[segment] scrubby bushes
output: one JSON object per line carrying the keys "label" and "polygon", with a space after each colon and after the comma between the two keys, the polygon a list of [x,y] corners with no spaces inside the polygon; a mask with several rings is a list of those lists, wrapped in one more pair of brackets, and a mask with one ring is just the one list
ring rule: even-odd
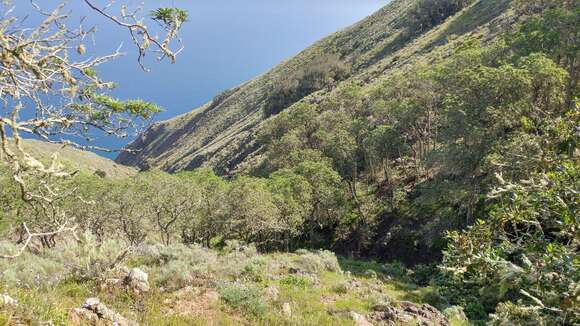
{"label": "scrubby bushes", "polygon": [[[14,260],[0,260],[1,280],[11,286],[27,288],[36,287],[44,288],[53,287],[66,280],[93,280],[100,277],[104,277],[106,272],[112,268],[118,255],[122,253],[124,248],[120,242],[110,241],[97,245],[90,235],[83,238],[83,242],[70,242],[65,245],[61,244],[56,248],[44,251],[38,254],[26,252]],[[2,247],[7,252],[14,252],[17,247],[3,242]]]}
{"label": "scrubby bushes", "polygon": [[261,293],[258,289],[241,284],[235,283],[225,283],[218,286],[218,291],[223,301],[235,309],[239,309],[256,316],[264,315],[268,309],[266,301],[263,298]]}
{"label": "scrubby bushes", "polygon": [[272,94],[266,101],[264,108],[264,114],[268,117],[277,114],[299,100],[315,92],[336,84],[338,82],[345,79],[350,73],[350,69],[348,65],[342,61],[335,55],[330,54],[319,56],[313,61],[303,65],[298,69],[284,76],[279,80],[275,82],[274,88],[270,93]]}
{"label": "scrubby bushes", "polygon": [[60,283],[65,279],[67,270],[63,261],[58,261],[26,253],[24,254],[15,262],[2,261],[0,280],[9,287],[34,288],[50,288]]}
{"label": "scrubby bushes", "polygon": [[329,251],[325,250],[320,250],[322,251],[309,252],[301,254],[300,255],[297,260],[297,264],[306,272],[317,273],[324,271],[339,272],[341,269],[335,254]]}
{"label": "scrubby bushes", "polygon": [[292,274],[291,275],[287,275],[281,278],[279,282],[280,282],[280,284],[284,286],[295,287],[299,288],[304,289],[311,285],[311,281],[306,277],[298,275]]}
{"label": "scrubby bushes", "polygon": [[407,21],[407,25],[410,33],[420,33],[426,31],[442,22],[449,17],[453,15],[470,4],[474,2],[474,0],[419,0],[414,6],[410,13]]}

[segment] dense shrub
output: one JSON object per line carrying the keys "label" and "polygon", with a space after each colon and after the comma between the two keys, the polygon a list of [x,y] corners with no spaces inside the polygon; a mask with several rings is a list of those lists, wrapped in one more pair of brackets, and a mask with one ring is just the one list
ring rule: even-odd
{"label": "dense shrub", "polygon": [[413,267],[413,273],[412,275],[414,283],[419,285],[424,286],[428,285],[434,277],[438,276],[438,266],[435,264],[420,264]]}

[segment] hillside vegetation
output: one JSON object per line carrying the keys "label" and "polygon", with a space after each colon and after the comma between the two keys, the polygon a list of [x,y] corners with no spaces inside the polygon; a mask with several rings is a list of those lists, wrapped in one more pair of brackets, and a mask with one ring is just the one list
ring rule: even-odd
{"label": "hillside vegetation", "polygon": [[[229,175],[248,170],[255,164],[263,160],[264,144],[258,141],[258,134],[266,119],[300,101],[317,102],[334,97],[334,91],[338,85],[358,84],[370,87],[374,80],[402,71],[415,62],[428,62],[434,59],[434,49],[453,40],[461,40],[471,36],[493,39],[499,31],[510,26],[514,18],[505,16],[510,0],[494,0],[474,1],[470,0],[444,1],[395,0],[384,8],[357,24],[324,39],[263,75],[236,88],[226,91],[204,106],[189,113],[167,121],[155,123],[128,147],[139,151],[135,153],[121,153],[117,159],[119,163],[146,168],[156,167],[171,172],[191,169],[203,166],[212,168],[220,175]],[[467,10],[454,15],[468,6]]]}
{"label": "hillside vegetation", "polygon": [[[578,82],[580,19],[579,2],[566,0],[507,1],[499,0],[399,0],[351,28],[331,36],[264,75],[217,97],[213,102],[193,112],[152,126],[130,146],[137,154],[123,154],[117,160],[147,169],[128,178],[103,178],[88,172],[53,182],[65,194],[39,209],[21,200],[21,191],[6,173],[0,174],[0,197],[4,252],[14,253],[23,240],[21,224],[45,233],[21,257],[3,261],[0,283],[6,293],[23,303],[1,308],[7,319],[70,322],[82,318],[120,319],[107,306],[127,318],[146,324],[224,324],[305,325],[335,324],[420,325],[479,324],[502,325],[574,325],[580,323],[579,224],[579,162],[580,86]],[[75,239],[49,232],[61,224],[57,212],[66,215],[78,226]],[[99,296],[78,309],[83,299]],[[30,186],[43,190],[43,179]]]}
{"label": "hillside vegetation", "polygon": [[93,173],[103,177],[122,178],[133,176],[137,174],[138,170],[134,168],[119,164],[111,160],[91,152],[76,149],[56,144],[47,143],[43,141],[28,139],[24,143],[25,150],[35,157],[39,157],[49,162],[56,153],[59,162],[74,170],[79,170],[88,173]]}

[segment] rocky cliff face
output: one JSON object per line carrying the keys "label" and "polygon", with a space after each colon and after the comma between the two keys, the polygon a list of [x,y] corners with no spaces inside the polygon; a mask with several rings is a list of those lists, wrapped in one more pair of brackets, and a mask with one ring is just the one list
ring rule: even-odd
{"label": "rocky cliff face", "polygon": [[117,159],[118,163],[146,169],[154,167],[171,172],[193,169],[204,166],[213,168],[218,174],[227,175],[245,171],[260,160],[261,147],[257,137],[261,126],[268,118],[267,110],[273,96],[280,91],[278,85],[284,83],[286,77],[305,67],[325,60],[331,54],[348,66],[348,72],[341,79],[323,83],[305,93],[292,97],[290,102],[281,103],[284,107],[277,108],[276,113],[298,102],[318,102],[333,95],[333,90],[340,83],[351,83],[368,86],[385,76],[404,69],[412,63],[423,62],[427,63],[435,56],[445,55],[444,51],[448,43],[461,41],[468,37],[476,37],[484,42],[493,38],[495,33],[510,21],[506,11],[509,6],[509,0],[459,1],[467,6],[445,15],[439,14],[427,22],[418,21],[413,15],[417,0],[395,0],[378,12],[351,27],[325,38],[288,61],[282,63],[270,71],[234,89],[226,91],[204,106],[170,120],[153,124],[127,147],[133,152],[123,152]]}

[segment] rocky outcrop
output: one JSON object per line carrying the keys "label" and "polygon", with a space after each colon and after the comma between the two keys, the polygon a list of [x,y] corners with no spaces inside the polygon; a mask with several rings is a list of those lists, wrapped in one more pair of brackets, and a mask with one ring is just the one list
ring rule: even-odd
{"label": "rocky outcrop", "polygon": [[74,308],[70,314],[70,322],[74,325],[82,325],[107,326],[111,325],[124,326],[138,326],[138,323],[132,320],[127,319],[109,308],[97,298],[88,298],[81,308]]}
{"label": "rocky outcrop", "polygon": [[401,301],[396,305],[385,307],[386,306],[381,306],[379,311],[375,311],[370,315],[370,319],[374,322],[378,324],[398,325],[401,324],[412,324],[422,326],[449,326],[450,324],[448,319],[438,310],[430,305],[426,304],[421,305],[406,301]]}

